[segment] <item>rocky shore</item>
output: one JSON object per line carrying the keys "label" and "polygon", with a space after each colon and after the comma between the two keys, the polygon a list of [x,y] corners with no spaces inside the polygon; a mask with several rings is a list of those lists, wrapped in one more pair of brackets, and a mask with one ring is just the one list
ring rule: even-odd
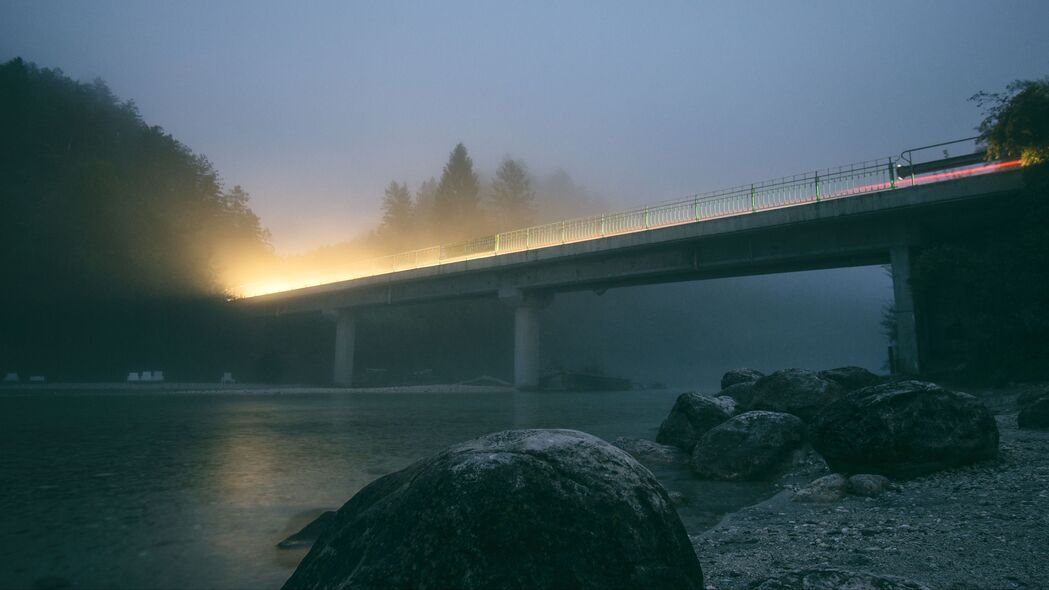
{"label": "rocky shore", "polygon": [[[748,370],[727,372],[717,397],[688,392],[679,396],[654,441],[622,438],[608,443],[581,432],[562,430],[509,430],[462,443],[370,484],[311,532],[285,541],[297,545],[316,544],[284,587],[323,588],[335,579],[368,585],[384,580],[407,586],[599,588],[622,585],[639,588],[908,590],[1049,587],[1049,431],[1045,427],[1049,389],[1036,387],[965,393],[927,382],[881,377],[854,366],[817,372],[789,368],[767,376]],[[686,530],[675,508],[691,500],[665,490],[642,465],[686,468],[695,479],[728,482],[763,482],[773,497],[729,514],[708,530]]]}
{"label": "rocky shore", "polygon": [[1015,388],[974,393],[994,412],[1001,438],[999,458],[895,483],[890,490],[873,498],[848,495],[838,501],[822,503],[792,501],[793,490],[787,489],[767,501],[731,514],[711,530],[690,536],[703,568],[707,587],[719,590],[753,588],[765,580],[799,570],[841,570],[899,576],[935,589],[1049,588],[1049,430],[1018,429],[1016,400],[1027,391]]}

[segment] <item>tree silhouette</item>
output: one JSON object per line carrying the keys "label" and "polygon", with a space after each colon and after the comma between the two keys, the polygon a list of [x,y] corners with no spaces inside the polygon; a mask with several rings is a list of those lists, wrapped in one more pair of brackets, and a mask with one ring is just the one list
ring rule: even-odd
{"label": "tree silhouette", "polygon": [[535,214],[535,194],[531,187],[531,182],[524,164],[507,157],[502,163],[497,171],[495,180],[492,185],[491,205],[498,231],[533,225]]}
{"label": "tree silhouette", "polygon": [[1020,158],[1024,166],[1049,162],[1049,77],[1038,80],[1017,80],[1008,85],[1004,93],[993,93],[981,92],[970,98],[985,110],[985,118],[978,127],[981,141],[987,145],[987,158],[993,159]]}
{"label": "tree silhouette", "polygon": [[412,240],[413,224],[413,206],[411,194],[408,189],[407,184],[399,184],[392,180],[385,190],[382,207],[384,212],[382,222],[378,231],[380,239],[385,243],[386,248],[394,251],[407,249]]}
{"label": "tree silhouette", "polygon": [[441,239],[464,239],[480,229],[481,221],[481,213],[479,207],[479,179],[473,168],[473,163],[464,145],[460,143],[453,149],[445,166],[435,194],[433,217],[438,235]]}

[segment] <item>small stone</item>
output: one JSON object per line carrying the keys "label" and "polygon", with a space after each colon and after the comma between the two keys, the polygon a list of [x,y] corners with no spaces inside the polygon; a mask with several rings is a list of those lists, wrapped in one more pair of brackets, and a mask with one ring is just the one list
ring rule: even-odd
{"label": "small stone", "polygon": [[800,490],[794,495],[792,499],[797,502],[832,502],[840,500],[844,497],[847,485],[847,480],[843,475],[835,473],[816,479]]}
{"label": "small stone", "polygon": [[859,474],[851,476],[848,480],[848,491],[852,494],[865,497],[873,497],[879,495],[888,489],[891,485],[890,480],[883,476],[875,474]]}

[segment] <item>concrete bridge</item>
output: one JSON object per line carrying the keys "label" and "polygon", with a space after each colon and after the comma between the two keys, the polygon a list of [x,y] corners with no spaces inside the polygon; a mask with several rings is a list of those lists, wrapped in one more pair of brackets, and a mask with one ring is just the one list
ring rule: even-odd
{"label": "concrete bridge", "polygon": [[881,264],[891,265],[897,328],[896,366],[901,373],[917,373],[921,367],[920,314],[909,285],[912,257],[930,235],[976,227],[994,216],[987,213],[1006,206],[1024,184],[1017,162],[966,165],[957,169],[900,179],[896,163],[890,159],[730,189],[617,214],[549,224],[460,244],[398,255],[376,265],[380,272],[343,281],[246,298],[242,304],[269,314],[322,312],[336,318],[334,383],[352,386],[356,318],[375,307],[452,298],[499,297],[515,309],[514,384],[521,389],[539,386],[539,309],[558,293],[576,290],[603,290],[634,285]]}

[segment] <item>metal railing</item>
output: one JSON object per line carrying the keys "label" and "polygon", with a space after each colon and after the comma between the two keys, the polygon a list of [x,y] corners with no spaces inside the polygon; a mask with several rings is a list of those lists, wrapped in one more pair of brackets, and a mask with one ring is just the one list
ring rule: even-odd
{"label": "metal railing", "polygon": [[[969,138],[906,150],[900,156],[867,161],[689,196],[683,199],[653,204],[621,212],[573,219],[509,231],[480,238],[383,256],[362,262],[342,280],[531,250],[647,230],[748,214],[774,209],[850,197],[947,179],[944,174],[919,176],[912,173],[901,179],[896,168],[906,165],[914,170],[913,154],[921,150],[973,141]],[[992,171],[973,167],[972,175]],[[954,178],[967,175],[962,171],[948,176]]]}

